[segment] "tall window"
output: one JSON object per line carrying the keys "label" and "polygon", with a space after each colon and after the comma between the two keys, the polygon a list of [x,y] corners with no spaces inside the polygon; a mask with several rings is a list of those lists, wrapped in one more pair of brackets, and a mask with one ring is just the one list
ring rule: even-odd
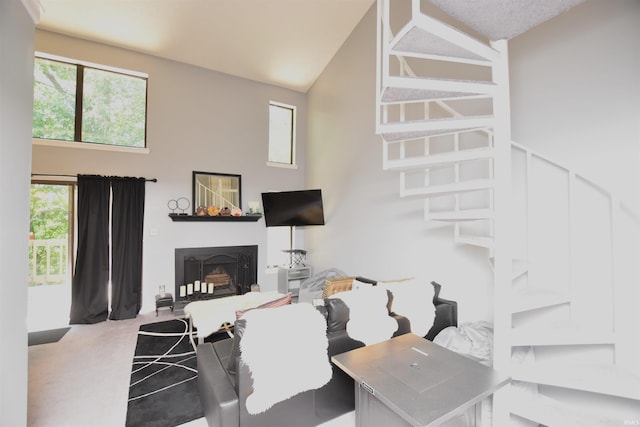
{"label": "tall window", "polygon": [[139,73],[132,73],[85,64],[77,63],[65,59],[41,56],[36,56],[34,71],[34,91],[33,138],[95,143],[127,147],[146,148],[146,112],[147,76]]}
{"label": "tall window", "polygon": [[268,161],[273,164],[286,165],[295,165],[295,155],[296,107],[289,105],[271,101],[269,104],[269,150]]}

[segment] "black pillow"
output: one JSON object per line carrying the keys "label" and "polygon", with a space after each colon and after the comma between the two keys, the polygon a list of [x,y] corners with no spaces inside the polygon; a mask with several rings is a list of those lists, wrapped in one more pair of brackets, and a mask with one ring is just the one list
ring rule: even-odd
{"label": "black pillow", "polygon": [[325,306],[327,310],[327,332],[340,331],[346,329],[346,325],[349,320],[349,308],[340,298],[325,298]]}

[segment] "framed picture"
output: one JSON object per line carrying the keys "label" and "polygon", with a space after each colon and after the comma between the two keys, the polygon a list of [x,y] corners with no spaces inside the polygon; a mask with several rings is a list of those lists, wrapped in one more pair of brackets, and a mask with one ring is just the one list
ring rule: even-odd
{"label": "framed picture", "polygon": [[209,215],[218,215],[211,211],[215,209],[221,210],[227,208],[231,210],[236,209],[241,209],[241,175],[193,171],[192,180],[192,188],[193,214],[196,215],[202,209],[209,210]]}

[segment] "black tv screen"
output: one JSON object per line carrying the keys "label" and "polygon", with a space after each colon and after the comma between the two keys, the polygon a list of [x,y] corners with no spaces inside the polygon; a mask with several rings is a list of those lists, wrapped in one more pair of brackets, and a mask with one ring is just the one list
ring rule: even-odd
{"label": "black tv screen", "polygon": [[324,220],[321,190],[318,189],[314,190],[308,190],[262,193],[264,216],[267,227],[284,226],[293,226],[324,225]]}

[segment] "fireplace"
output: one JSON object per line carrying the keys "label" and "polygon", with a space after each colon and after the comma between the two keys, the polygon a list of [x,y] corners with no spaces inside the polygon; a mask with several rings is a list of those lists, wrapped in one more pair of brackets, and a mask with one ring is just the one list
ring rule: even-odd
{"label": "fireplace", "polygon": [[189,300],[211,299],[243,294],[249,291],[251,285],[257,282],[257,256],[258,246],[248,246],[213,247],[197,248],[175,248],[175,294],[178,299]]}

